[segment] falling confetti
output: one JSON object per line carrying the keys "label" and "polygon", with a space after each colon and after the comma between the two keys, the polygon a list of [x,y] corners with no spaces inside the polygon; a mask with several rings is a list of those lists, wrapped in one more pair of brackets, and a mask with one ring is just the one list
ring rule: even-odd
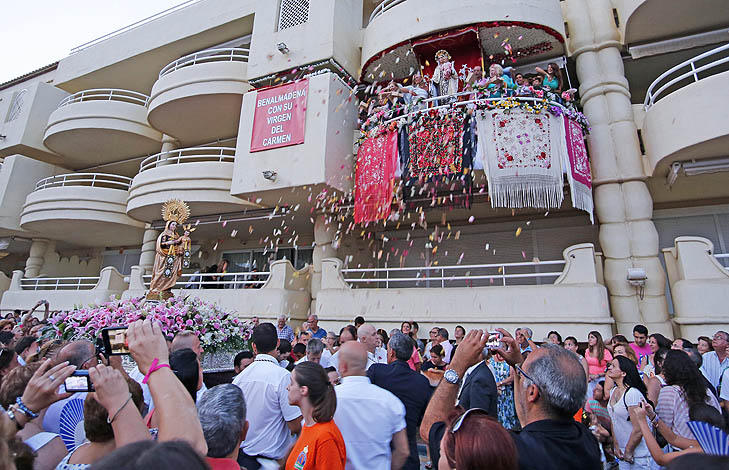
{"label": "falling confetti", "polygon": [[475,217],[474,216],[470,216],[468,220],[469,223],[473,223],[475,221]]}
{"label": "falling confetti", "polygon": [[518,227],[515,233],[515,237],[519,237],[522,232],[522,228],[520,227]]}

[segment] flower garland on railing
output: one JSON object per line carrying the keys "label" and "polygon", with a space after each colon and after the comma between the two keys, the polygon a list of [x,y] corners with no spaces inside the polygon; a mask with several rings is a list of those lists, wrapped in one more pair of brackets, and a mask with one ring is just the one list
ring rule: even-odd
{"label": "flower garland on railing", "polygon": [[[561,97],[564,104],[560,106],[556,106],[557,94],[552,92],[541,90],[535,90],[529,87],[536,98],[540,98],[540,101],[524,100],[517,96],[506,97],[497,101],[485,99],[478,100],[468,106],[460,105],[456,101],[449,106],[433,108],[421,111],[416,114],[411,114],[419,109],[417,103],[388,110],[380,110],[372,114],[365,120],[360,129],[360,135],[356,142],[357,146],[367,138],[377,137],[384,133],[396,131],[408,124],[418,126],[429,120],[435,119],[440,116],[459,114],[467,115],[476,110],[483,112],[496,109],[508,110],[517,109],[527,112],[538,114],[548,112],[556,116],[565,116],[581,125],[584,135],[589,134],[590,128],[589,123],[585,115],[576,109],[572,93],[568,91],[562,93]],[[474,92],[479,93],[483,91],[478,89]]]}
{"label": "flower garland on railing", "polygon": [[103,328],[114,326],[125,326],[137,320],[150,318],[160,324],[163,333],[170,336],[183,331],[190,331],[198,336],[206,353],[214,353],[220,351],[238,351],[250,348],[252,329],[250,324],[240,320],[233,314],[224,311],[212,303],[206,302],[196,297],[173,297],[162,303],[145,301],[141,297],[125,300],[114,300],[105,303],[57,313],[49,318],[49,325],[42,331],[45,338],[56,338],[71,341],[84,338],[93,341],[99,338]]}

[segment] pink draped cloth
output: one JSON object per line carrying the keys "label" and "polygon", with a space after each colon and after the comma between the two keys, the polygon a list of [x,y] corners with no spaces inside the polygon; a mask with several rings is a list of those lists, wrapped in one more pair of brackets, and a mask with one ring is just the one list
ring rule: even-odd
{"label": "pink draped cloth", "polygon": [[586,148],[581,125],[573,120],[564,117],[565,138],[570,169],[569,170],[568,177],[573,207],[587,211],[590,215],[591,221],[594,222],[593,209],[594,207],[592,195],[592,183],[590,163]]}
{"label": "pink draped cloth", "polygon": [[359,146],[355,174],[355,193],[354,218],[356,223],[373,222],[386,219],[390,215],[394,184],[394,179],[397,160],[397,135],[394,131],[372,138],[367,139]]}

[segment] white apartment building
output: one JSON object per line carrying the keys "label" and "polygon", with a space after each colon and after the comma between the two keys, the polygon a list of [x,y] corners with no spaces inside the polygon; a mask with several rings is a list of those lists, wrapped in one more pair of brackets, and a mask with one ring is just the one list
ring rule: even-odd
{"label": "white apartment building", "polygon": [[[552,330],[584,340],[589,330],[630,335],[634,324],[645,323],[650,331],[691,338],[729,328],[729,63],[729,10],[722,0],[193,0],[72,50],[63,60],[0,85],[0,310],[29,309],[40,299],[48,299],[53,310],[145,294],[154,257],[154,243],[162,227],[160,206],[171,197],[185,200],[192,210],[194,264],[180,279],[178,292],[211,300],[243,317],[273,319],[282,312],[298,323],[313,311],[326,329],[337,329],[360,315],[386,329],[416,319],[424,330],[433,325],[490,328],[530,325],[539,339]],[[507,38],[513,49],[505,64],[525,72],[554,61],[560,65],[592,127],[587,139],[596,220],[571,205],[568,185],[560,208],[492,208],[485,171],[474,169],[470,205],[450,202],[463,190],[442,184],[432,198],[415,186],[412,198],[385,221],[355,225],[352,213],[358,133],[358,100],[379,83],[403,79],[435,63],[434,50],[449,49],[459,69],[459,56],[476,54],[486,67],[502,60]],[[299,135],[259,142],[253,120],[270,87],[284,86],[307,78]],[[201,273],[225,259],[230,262],[224,284],[206,283]]]}

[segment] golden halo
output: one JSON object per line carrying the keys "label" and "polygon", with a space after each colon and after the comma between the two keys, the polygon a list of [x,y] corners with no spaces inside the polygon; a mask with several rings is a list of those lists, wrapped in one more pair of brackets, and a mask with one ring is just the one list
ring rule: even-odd
{"label": "golden halo", "polygon": [[179,224],[183,223],[190,217],[190,210],[188,205],[184,201],[177,199],[170,199],[163,204],[162,209],[162,217],[167,222],[173,221]]}

